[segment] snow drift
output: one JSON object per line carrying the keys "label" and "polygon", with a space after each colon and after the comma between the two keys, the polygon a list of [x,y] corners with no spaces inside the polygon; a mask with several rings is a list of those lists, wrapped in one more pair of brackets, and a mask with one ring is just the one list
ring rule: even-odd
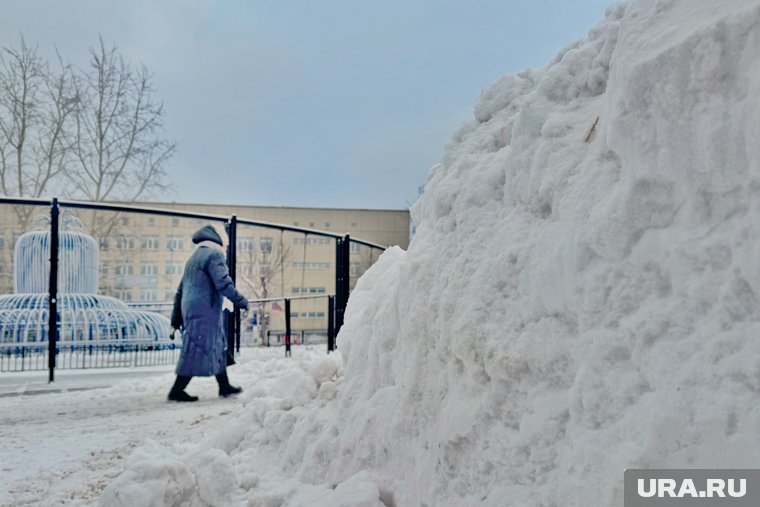
{"label": "snow drift", "polygon": [[[223,502],[201,485],[180,498],[188,505],[269,505],[424,506],[622,505],[623,470],[628,467],[756,467],[760,449],[760,159],[760,0],[638,0],[610,8],[606,17],[586,38],[567,47],[544,69],[505,77],[484,91],[473,118],[455,134],[441,163],[432,168],[424,195],[412,210],[418,231],[407,252],[391,248],[361,280],[352,294],[339,343],[346,371],[329,362],[300,388],[279,397],[249,395],[236,417],[247,422],[224,429],[226,437],[203,443],[164,489],[191,482],[204,462],[235,461],[235,481]],[[105,492],[110,501],[133,485],[129,470]],[[166,462],[166,449],[151,453]]]}

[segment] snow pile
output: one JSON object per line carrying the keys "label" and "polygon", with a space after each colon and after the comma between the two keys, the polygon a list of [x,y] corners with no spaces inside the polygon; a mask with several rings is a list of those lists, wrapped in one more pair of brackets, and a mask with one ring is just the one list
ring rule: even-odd
{"label": "snow pile", "polygon": [[[504,77],[484,92],[473,119],[454,136],[441,163],[432,169],[425,193],[412,211],[418,230],[408,252],[392,248],[363,276],[351,298],[338,345],[346,361],[343,378],[336,363],[311,380],[306,373],[290,380],[293,391],[251,399],[218,435],[150,472],[135,464],[107,492],[103,506],[141,481],[162,480],[160,500],[167,505],[306,505],[387,506],[622,505],[622,475],[626,467],[753,467],[760,452],[760,403],[760,213],[760,0],[637,0],[608,9],[607,17],[582,40],[563,50],[545,69]],[[228,472],[231,459],[236,481],[225,499],[204,485],[203,475]],[[183,466],[189,467],[197,482],[189,484]]]}
{"label": "snow pile", "polygon": [[[295,424],[308,412],[315,412],[336,396],[343,369],[340,353],[326,356],[320,346],[320,350],[297,348],[291,358],[281,358],[282,348],[272,349],[278,354],[257,354],[230,371],[232,382],[243,384],[246,390],[237,398],[237,409],[230,414],[212,431],[200,441],[168,446],[149,439],[124,462],[124,472],[106,488],[99,500],[99,505],[112,507],[215,506],[244,505],[280,505],[279,499],[292,496],[300,489],[304,490],[298,500],[304,506],[333,493],[329,486],[305,487],[283,475],[277,462],[283,446],[291,435]],[[371,482],[359,481],[353,487],[373,488],[377,497],[377,487]],[[198,392],[192,383],[188,392]],[[175,407],[164,403],[168,412]]]}

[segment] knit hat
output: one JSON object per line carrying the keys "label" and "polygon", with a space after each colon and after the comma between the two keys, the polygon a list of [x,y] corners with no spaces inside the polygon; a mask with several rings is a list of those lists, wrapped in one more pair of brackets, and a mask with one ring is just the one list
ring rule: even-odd
{"label": "knit hat", "polygon": [[219,245],[219,246],[223,246],[223,242],[220,236],[214,228],[214,227],[210,225],[206,225],[195,232],[192,237],[192,242],[195,244],[205,241],[210,241],[215,243]]}

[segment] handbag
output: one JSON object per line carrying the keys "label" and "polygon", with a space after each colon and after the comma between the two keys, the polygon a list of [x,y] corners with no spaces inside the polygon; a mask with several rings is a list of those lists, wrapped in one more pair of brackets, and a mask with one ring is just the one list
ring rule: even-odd
{"label": "handbag", "polygon": [[231,333],[231,326],[230,326],[233,313],[227,309],[223,309],[223,319],[225,336],[227,340],[226,358],[226,362],[227,366],[231,366],[237,363],[234,358],[234,334]]}

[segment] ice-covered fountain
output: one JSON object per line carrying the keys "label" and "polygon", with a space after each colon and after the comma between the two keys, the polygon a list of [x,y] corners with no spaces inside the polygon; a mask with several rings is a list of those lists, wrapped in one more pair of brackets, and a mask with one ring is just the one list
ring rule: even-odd
{"label": "ice-covered fountain", "polygon": [[[98,341],[121,342],[130,341],[169,342],[170,324],[167,318],[158,314],[131,309],[123,302],[115,298],[98,294],[99,248],[93,237],[77,230],[70,217],[59,234],[58,309],[59,341],[64,342]],[[19,237],[15,245],[14,260],[14,294],[0,296],[0,343],[37,343],[48,340],[48,297],[50,242],[50,231],[39,230],[26,233]]]}

